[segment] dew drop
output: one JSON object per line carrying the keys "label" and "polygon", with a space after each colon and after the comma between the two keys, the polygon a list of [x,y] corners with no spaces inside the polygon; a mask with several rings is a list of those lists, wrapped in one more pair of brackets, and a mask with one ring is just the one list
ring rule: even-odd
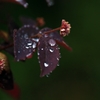
{"label": "dew drop", "polygon": [[36,42],[40,41],[39,40],[38,38],[36,39],[33,38],[32,40]]}
{"label": "dew drop", "polygon": [[47,67],[50,65],[46,63],[45,64],[44,62],[44,66]]}
{"label": "dew drop", "polygon": [[56,59],[59,60],[59,58]]}
{"label": "dew drop", "polygon": [[59,66],[59,64],[56,65]]}
{"label": "dew drop", "polygon": [[24,36],[25,39],[28,39],[28,35],[26,33]]}
{"label": "dew drop", "polygon": [[17,52],[20,53],[20,51]]}
{"label": "dew drop", "polygon": [[26,49],[29,49],[29,47],[26,47]]}
{"label": "dew drop", "polygon": [[53,49],[49,49],[50,52],[54,52],[54,50]]}
{"label": "dew drop", "polygon": [[32,45],[32,43],[28,43],[27,45]]}
{"label": "dew drop", "polygon": [[34,42],[32,46],[34,48],[36,48],[36,43]]}
{"label": "dew drop", "polygon": [[43,50],[43,48],[40,49]]}
{"label": "dew drop", "polygon": [[46,35],[45,33],[44,37],[48,37],[47,33]]}
{"label": "dew drop", "polygon": [[40,55],[39,52],[36,54]]}
{"label": "dew drop", "polygon": [[48,73],[46,76],[47,77],[49,77]]}
{"label": "dew drop", "polygon": [[52,39],[49,40],[49,45],[51,46],[55,46],[56,44],[56,42]]}
{"label": "dew drop", "polygon": [[24,6],[26,9],[28,5],[28,3],[25,3]]}

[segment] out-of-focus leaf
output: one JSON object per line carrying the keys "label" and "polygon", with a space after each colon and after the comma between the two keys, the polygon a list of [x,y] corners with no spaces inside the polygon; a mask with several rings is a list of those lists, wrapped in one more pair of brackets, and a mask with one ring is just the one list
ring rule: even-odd
{"label": "out-of-focus leaf", "polygon": [[59,52],[58,45],[57,45],[55,40],[49,37],[44,37],[46,36],[42,37],[41,36],[39,43],[38,49],[38,53],[39,61],[41,69],[41,75],[40,76],[42,77],[48,74],[53,71],[56,67],[59,61],[60,56]]}
{"label": "out-of-focus leaf", "polygon": [[23,27],[18,30],[19,31],[14,32],[14,50],[15,58],[17,61],[21,60],[25,60],[26,58],[30,58],[31,57],[33,52],[35,52],[35,49],[37,45],[38,40],[39,41],[38,37],[36,40],[35,38],[31,39],[30,37],[37,34],[39,31],[38,27],[29,25],[24,25]]}
{"label": "out-of-focus leaf", "polygon": [[13,89],[14,85],[13,87],[13,76],[9,66],[9,63],[7,58],[6,55],[0,52],[0,87],[4,89],[9,90]]}
{"label": "out-of-focus leaf", "polygon": [[9,36],[7,32],[0,30],[0,38],[4,39],[7,43],[9,40]]}
{"label": "out-of-focus leaf", "polygon": [[26,8],[27,8],[28,4],[25,0],[0,0],[0,4],[1,2],[12,3],[19,4]]}

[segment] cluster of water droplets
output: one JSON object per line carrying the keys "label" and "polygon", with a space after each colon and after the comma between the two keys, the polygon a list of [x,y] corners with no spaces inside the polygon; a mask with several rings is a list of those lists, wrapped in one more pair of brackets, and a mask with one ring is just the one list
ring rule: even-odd
{"label": "cluster of water droplets", "polygon": [[35,49],[37,44],[35,42],[31,43],[33,42],[29,42],[28,44],[27,42],[26,49],[32,48]]}

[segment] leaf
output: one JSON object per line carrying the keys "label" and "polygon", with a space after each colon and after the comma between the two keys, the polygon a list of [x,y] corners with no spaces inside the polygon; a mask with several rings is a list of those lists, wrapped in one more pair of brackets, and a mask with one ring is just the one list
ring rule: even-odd
{"label": "leaf", "polygon": [[[52,38],[57,42],[57,45],[58,43],[61,47],[62,46],[66,49],[70,51],[72,51],[72,48],[69,46],[68,45],[65,41],[64,43],[64,40],[62,36],[56,31],[54,32],[49,33],[51,34],[46,34],[44,35]],[[42,30],[39,31],[43,34],[45,32],[52,30],[53,29],[46,27],[47,28],[43,28]]]}
{"label": "leaf", "polygon": [[4,69],[0,75],[0,87],[4,89],[9,90],[13,89],[13,81],[12,72],[10,71],[6,71]]}
{"label": "leaf", "polygon": [[12,73],[9,66],[8,60],[6,56],[7,55],[5,55],[2,53],[0,53],[0,87],[7,90],[13,89],[13,78]]}
{"label": "leaf", "polygon": [[38,27],[29,25],[24,25],[23,27],[18,30],[19,31],[14,32],[14,52],[15,58],[17,61],[21,60],[25,60],[26,58],[30,58],[30,55],[31,57],[34,51],[35,53],[35,49],[37,45],[37,42],[40,40],[37,38],[33,38],[31,39],[30,37],[37,34],[39,31]]}
{"label": "leaf", "polygon": [[[0,49],[4,48],[10,45],[11,43],[12,45],[13,40],[12,42],[13,38],[13,30],[15,29],[19,29],[19,26],[14,22],[13,18],[9,16],[8,19],[7,23],[8,25],[8,33],[4,32],[5,31],[0,31],[0,35],[5,41],[2,43],[0,43]],[[14,50],[13,46],[5,49],[4,50],[13,56],[14,56]]]}
{"label": "leaf", "polygon": [[41,75],[40,76],[42,77],[48,74],[53,71],[56,67],[59,61],[60,56],[59,52],[58,45],[57,45],[55,40],[49,37],[41,37],[39,42],[38,49],[38,54],[41,70]]}
{"label": "leaf", "polygon": [[0,0],[0,2],[12,3],[19,4],[26,8],[27,8],[28,4],[25,0]]}
{"label": "leaf", "polygon": [[7,32],[0,30],[0,38],[4,39],[7,43],[9,40],[9,36]]}

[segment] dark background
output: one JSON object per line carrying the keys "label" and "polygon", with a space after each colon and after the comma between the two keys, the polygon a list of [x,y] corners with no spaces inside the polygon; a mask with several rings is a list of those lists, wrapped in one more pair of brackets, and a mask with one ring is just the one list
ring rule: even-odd
{"label": "dark background", "polygon": [[[14,18],[17,23],[20,24],[19,20],[18,22],[18,17],[21,15],[25,15],[30,17],[34,19],[37,17],[41,17],[45,18],[46,26],[53,28],[59,27],[62,19],[68,20],[72,27],[71,32],[68,37],[65,37],[65,41],[73,48],[73,52],[70,52],[65,49],[61,47],[60,51],[61,53],[61,58],[59,64],[60,66],[55,69],[52,74],[48,77],[46,77],[40,78],[40,68],[37,57],[37,53],[34,54],[33,58],[26,61],[25,63],[21,62],[15,62],[13,57],[10,54],[6,53],[9,59],[15,82],[20,86],[21,92],[21,99],[19,100],[100,100],[100,52],[99,54],[100,38],[100,0],[55,0],[54,2],[54,6],[48,7],[48,6],[45,0],[27,0],[29,4],[28,8],[26,9],[19,5],[13,4],[5,4],[5,8],[1,10],[3,14],[0,14],[1,17],[4,18],[6,12],[11,14]],[[0,100],[13,100],[11,97],[1,90],[0,91]],[[3,29],[7,30],[5,26],[6,25],[0,25],[1,29]]]}

